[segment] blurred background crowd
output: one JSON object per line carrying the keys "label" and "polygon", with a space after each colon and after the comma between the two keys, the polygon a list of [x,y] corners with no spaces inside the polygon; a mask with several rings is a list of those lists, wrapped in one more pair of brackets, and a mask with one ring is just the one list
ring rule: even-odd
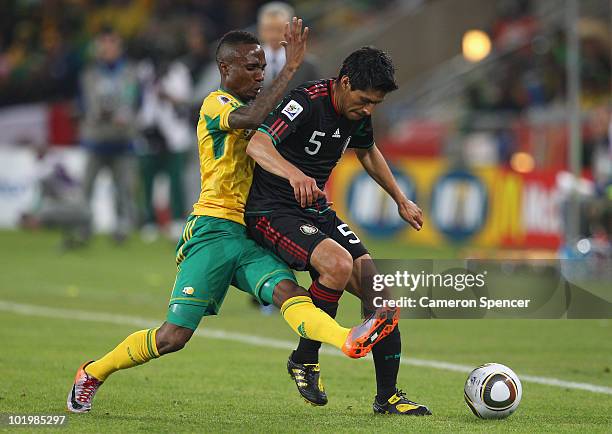
{"label": "blurred background crowd", "polygon": [[[195,128],[202,99],[220,84],[213,54],[216,40],[230,29],[245,28],[258,34],[266,51],[268,84],[284,64],[284,52],[279,45],[284,22],[295,12],[311,27],[311,50],[293,84],[336,74],[342,60],[352,49],[371,44],[387,50],[395,60],[400,90],[390,95],[374,116],[376,139],[406,191],[423,207],[431,225],[421,234],[410,233],[389,210],[394,207],[363,175],[349,156],[339,167],[327,190],[339,209],[358,230],[372,237],[398,237],[417,244],[460,243],[493,248],[578,252],[610,251],[612,224],[612,35],[612,9],[609,0],[461,0],[328,0],[298,0],[287,3],[246,0],[11,0],[3,2],[0,18],[0,192],[0,226],[63,227],[65,247],[84,245],[95,230],[107,231],[120,243],[136,231],[150,242],[162,234],[175,239],[200,189]],[[578,88],[578,102],[572,111],[570,89]],[[578,137],[572,136],[571,119],[578,119]],[[579,38],[577,48],[569,46],[572,32]],[[580,217],[572,224],[572,211]]]}

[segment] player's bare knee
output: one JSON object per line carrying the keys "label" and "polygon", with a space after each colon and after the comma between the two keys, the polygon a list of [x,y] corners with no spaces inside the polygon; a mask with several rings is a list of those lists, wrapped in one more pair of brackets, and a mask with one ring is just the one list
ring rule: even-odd
{"label": "player's bare knee", "polygon": [[343,290],[351,276],[353,265],[353,261],[351,256],[345,249],[339,249],[335,255],[328,258],[321,270],[321,282],[338,290]]}
{"label": "player's bare knee", "polygon": [[335,271],[348,280],[350,278],[353,268],[353,259],[348,251],[344,250],[343,253],[336,258]]}
{"label": "player's bare knee", "polygon": [[183,334],[177,334],[168,335],[161,339],[157,344],[158,351],[160,355],[166,354],[178,351],[184,348],[190,337]]}
{"label": "player's bare knee", "polygon": [[331,239],[326,239],[316,247],[311,255],[311,264],[320,275],[319,281],[323,284],[331,288],[338,290],[342,290],[350,278],[353,268],[353,261],[349,252],[335,241]]}
{"label": "player's bare knee", "polygon": [[164,323],[157,332],[156,337],[156,341],[158,352],[161,355],[178,351],[185,347],[186,344],[190,339],[194,331],[188,328],[178,326],[168,323]]}
{"label": "player's bare knee", "polygon": [[284,302],[294,297],[301,296],[305,296],[310,297],[309,293],[303,288],[298,285],[292,280],[286,279],[278,282],[274,289],[273,296],[273,302],[276,306],[280,308]]}

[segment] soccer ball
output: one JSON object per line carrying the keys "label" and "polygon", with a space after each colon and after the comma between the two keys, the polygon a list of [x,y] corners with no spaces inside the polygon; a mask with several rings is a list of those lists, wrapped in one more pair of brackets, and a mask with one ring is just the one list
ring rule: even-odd
{"label": "soccer ball", "polygon": [[522,394],[522,386],[518,377],[511,369],[504,365],[496,363],[487,363],[473,370],[469,375],[466,381],[464,389],[464,397],[468,406],[477,417],[484,419],[500,419],[505,418],[512,414],[517,408],[521,400]]}

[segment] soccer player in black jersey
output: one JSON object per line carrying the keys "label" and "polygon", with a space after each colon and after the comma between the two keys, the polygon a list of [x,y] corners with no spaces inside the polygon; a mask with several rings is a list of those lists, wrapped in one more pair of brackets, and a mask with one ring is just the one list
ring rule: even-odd
{"label": "soccer player in black jersey", "polygon": [[[366,313],[372,309],[371,295],[360,284],[362,273],[376,273],[368,251],[358,237],[336,214],[327,203],[323,190],[331,172],[347,148],[353,148],[366,171],[397,202],[399,215],[419,231],[423,223],[422,210],[401,192],[384,158],[374,143],[371,119],[372,112],[384,99],[386,94],[397,89],[392,61],[384,52],[372,47],[364,47],[350,54],[344,61],[337,78],[308,82],[292,91],[266,119],[250,141],[247,152],[257,163],[246,209],[246,220],[250,235],[259,243],[270,249],[296,270],[308,270],[314,280],[309,290],[314,304],[334,318],[344,289],[361,298]],[[431,414],[427,407],[408,400],[396,385],[400,362],[401,344],[399,327],[379,342],[373,348],[377,387],[373,408],[376,413],[415,415]],[[320,379],[318,352],[321,344],[302,335],[298,347],[289,358],[287,367],[303,397],[313,405],[326,405],[327,398]]]}

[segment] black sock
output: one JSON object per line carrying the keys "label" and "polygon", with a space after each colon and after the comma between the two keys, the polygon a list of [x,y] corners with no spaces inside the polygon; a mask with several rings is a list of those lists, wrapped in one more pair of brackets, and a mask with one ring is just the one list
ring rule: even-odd
{"label": "black sock", "polygon": [[[335,318],[338,307],[338,301],[343,292],[323,286],[317,278],[312,284],[309,291],[314,305],[327,313],[330,317]],[[299,344],[291,356],[292,362],[303,364],[318,363],[318,353],[321,346],[321,342],[300,338]]]}
{"label": "black sock", "polygon": [[396,391],[397,378],[400,366],[401,348],[401,339],[398,325],[392,333],[377,343],[372,350],[376,374],[377,390],[376,400],[381,404],[386,402]]}

